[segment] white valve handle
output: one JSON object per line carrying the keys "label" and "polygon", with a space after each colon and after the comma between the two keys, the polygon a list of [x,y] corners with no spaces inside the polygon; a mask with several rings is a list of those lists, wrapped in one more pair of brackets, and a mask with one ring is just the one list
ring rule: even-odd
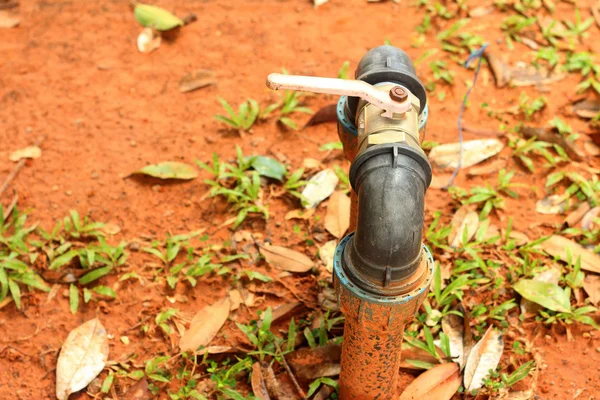
{"label": "white valve handle", "polygon": [[271,73],[267,79],[267,86],[273,90],[285,89],[328,94],[345,96],[358,97],[384,110],[383,116],[393,118],[394,114],[406,113],[410,108],[410,102],[407,95],[407,100],[399,102],[392,99],[388,91],[382,91],[364,81],[294,75],[287,75],[276,73]]}

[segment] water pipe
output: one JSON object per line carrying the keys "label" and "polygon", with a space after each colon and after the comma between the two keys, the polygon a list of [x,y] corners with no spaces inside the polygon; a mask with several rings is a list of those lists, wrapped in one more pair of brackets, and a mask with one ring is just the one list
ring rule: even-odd
{"label": "water pipe", "polygon": [[428,250],[422,243],[422,231],[424,223],[424,197],[432,177],[431,167],[420,145],[427,118],[426,91],[416,75],[414,67],[406,53],[392,46],[380,46],[369,51],[359,63],[354,80],[270,74],[266,84],[272,89],[287,89],[341,95],[338,105],[338,131],[346,156],[351,162],[349,178],[353,187],[350,232],[337,246],[334,261],[334,283],[341,310],[345,316],[339,385],[340,400],[398,399],[397,385],[404,328],[414,317],[427,294],[433,275],[434,263]]}

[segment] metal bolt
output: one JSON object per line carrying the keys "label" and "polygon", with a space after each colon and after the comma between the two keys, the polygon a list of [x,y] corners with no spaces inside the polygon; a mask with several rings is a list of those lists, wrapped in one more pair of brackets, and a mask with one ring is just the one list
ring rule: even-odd
{"label": "metal bolt", "polygon": [[408,91],[403,88],[399,86],[396,86],[391,89],[389,93],[390,97],[393,101],[400,102],[401,102],[405,101],[408,97]]}

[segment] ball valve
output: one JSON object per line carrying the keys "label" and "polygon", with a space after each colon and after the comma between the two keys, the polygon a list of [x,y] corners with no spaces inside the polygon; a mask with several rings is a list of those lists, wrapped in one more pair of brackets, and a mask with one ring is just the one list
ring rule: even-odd
{"label": "ball valve", "polygon": [[381,46],[369,51],[359,63],[354,80],[274,74],[268,75],[267,86],[273,90],[284,89],[341,95],[337,109],[339,134],[346,156],[351,162],[349,178],[353,188],[350,232],[337,246],[334,261],[334,283],[341,310],[345,316],[339,385],[340,399],[398,399],[397,385],[404,328],[414,317],[427,294],[433,275],[434,264],[428,249],[421,243],[424,220],[424,197],[432,177],[431,166],[419,143],[427,118],[426,91],[416,75],[413,64],[404,52],[392,46]]}

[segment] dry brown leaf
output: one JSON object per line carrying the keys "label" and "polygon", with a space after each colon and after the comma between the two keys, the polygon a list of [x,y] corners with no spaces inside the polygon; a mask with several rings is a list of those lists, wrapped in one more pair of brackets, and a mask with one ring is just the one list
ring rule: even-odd
{"label": "dry brown leaf", "polygon": [[259,362],[255,362],[252,366],[251,380],[251,384],[252,390],[255,396],[261,400],[270,400],[270,398],[264,378],[262,368]]}
{"label": "dry brown leaf", "polygon": [[548,215],[559,214],[563,213],[567,209],[567,205],[565,195],[550,195],[543,199],[539,200],[536,204],[536,212],[542,214]]}
{"label": "dry brown leaf", "polygon": [[594,221],[600,218],[600,205],[590,210],[583,216],[581,221],[581,225],[584,230],[591,231],[595,229],[599,229],[598,223]]}
{"label": "dry brown leaf", "polygon": [[489,47],[485,49],[484,54],[489,64],[495,79],[496,85],[499,89],[505,86],[510,82],[510,69],[507,64],[503,61],[499,55],[491,51]]}
{"label": "dry brown leaf", "polygon": [[184,93],[196,90],[207,86],[216,84],[215,75],[213,71],[204,69],[200,69],[193,72],[189,73],[182,77],[179,83],[179,87],[180,91]]}
{"label": "dry brown leaf", "polygon": [[181,351],[197,351],[199,347],[206,346],[212,341],[226,321],[229,316],[231,305],[228,297],[227,297],[209,306],[206,306],[195,315],[191,322],[190,327],[181,338],[179,344]]}
{"label": "dry brown leaf", "polygon": [[481,166],[471,168],[467,171],[467,175],[472,176],[477,176],[488,175],[496,172],[500,170],[506,166],[506,161],[501,159],[496,159],[496,160]]}
{"label": "dry brown leaf", "polygon": [[103,370],[107,360],[109,349],[107,332],[99,320],[95,318],[84,323],[70,332],[62,347],[57,363],[56,372],[56,395],[59,400],[67,400],[70,394],[78,391],[86,387]]}
{"label": "dry brown leaf", "polygon": [[329,197],[334,191],[339,181],[339,178],[333,169],[329,168],[321,171],[312,177],[302,191],[302,195],[306,200],[305,208],[316,208],[321,202]]}
{"label": "dry brown leaf", "polygon": [[470,9],[468,13],[470,18],[477,18],[485,16],[490,14],[494,11],[495,7],[493,6],[480,6]]}
{"label": "dry brown leaf", "polygon": [[399,400],[450,400],[459,388],[461,384],[461,377],[458,363],[445,363],[436,365],[422,374],[409,384],[400,396]]}
{"label": "dry brown leaf", "polygon": [[333,265],[335,253],[337,246],[337,240],[332,240],[327,242],[319,248],[319,256],[321,260],[325,265],[326,270],[330,273],[333,273]]}
{"label": "dry brown leaf", "polygon": [[120,398],[124,400],[149,400],[153,398],[149,390],[148,383],[145,377],[144,377],[137,382],[137,383],[130,387],[126,393]]}
{"label": "dry brown leaf", "polygon": [[292,210],[287,213],[286,214],[284,218],[286,220],[297,219],[306,220],[310,220],[315,213],[317,211],[313,208],[306,210],[299,209],[293,210]]}
{"label": "dry brown leaf", "polygon": [[464,372],[464,384],[466,391],[470,391],[478,389],[482,387],[484,383],[484,379],[488,376],[490,370],[495,370],[499,362],[503,352],[504,344],[502,333],[491,325],[482,338],[472,349],[467,360]]}
{"label": "dry brown leaf", "polygon": [[462,206],[455,213],[451,222],[451,231],[448,237],[448,242],[452,248],[457,248],[465,245],[466,243],[463,243],[463,236],[466,228],[467,234],[467,244],[471,240],[476,233],[479,226],[479,218],[477,213],[471,210],[466,206]]}
{"label": "dry brown leaf", "polygon": [[149,53],[159,48],[161,43],[161,36],[160,32],[152,30],[152,28],[146,27],[140,33],[137,39],[137,45],[139,52],[144,53]]}
{"label": "dry brown leaf", "polygon": [[589,297],[590,302],[596,306],[600,305],[600,276],[592,274],[587,274],[584,279],[583,287]]}
{"label": "dry brown leaf", "polygon": [[280,305],[276,307],[272,310],[272,322],[274,322],[279,319],[287,315],[292,312],[297,308],[302,305],[302,303],[297,301],[293,302],[292,302]]}
{"label": "dry brown leaf", "polygon": [[535,137],[539,140],[555,144],[557,144],[563,148],[571,158],[578,160],[582,160],[582,155],[580,150],[576,148],[573,142],[567,141],[564,137],[559,135],[559,134],[544,128],[533,127],[523,126],[520,131],[526,139],[529,139]]}
{"label": "dry brown leaf", "polygon": [[305,158],[303,161],[302,167],[306,170],[313,170],[322,169],[323,167],[322,163],[318,160],[313,158]]}
{"label": "dry brown leaf", "polygon": [[350,223],[350,208],[351,202],[349,197],[342,192],[336,191],[331,196],[328,202],[327,209],[327,213],[325,217],[324,224],[325,228],[334,236],[339,239],[342,238],[349,227]]}
{"label": "dry brown leaf", "polygon": [[302,129],[304,129],[307,127],[320,124],[322,123],[333,122],[337,121],[337,104],[331,104],[322,108],[316,112],[304,126]]}
{"label": "dry brown leaf", "polygon": [[591,119],[597,116],[600,112],[600,102],[595,98],[591,98],[589,99],[584,99],[579,101],[574,104],[571,109],[573,113],[582,118],[587,119]]}
{"label": "dry brown leaf", "polygon": [[448,314],[442,318],[442,330],[448,337],[450,345],[450,355],[453,361],[457,363],[461,369],[463,368],[465,363],[464,350],[464,322],[462,317],[454,314]]}
{"label": "dry brown leaf", "polygon": [[539,86],[554,83],[562,80],[566,78],[565,74],[552,73],[554,72],[544,67],[535,67],[524,62],[517,62],[515,66],[511,67],[509,72],[511,85],[520,87],[529,86]]}
{"label": "dry brown leaf", "polygon": [[307,256],[301,253],[281,246],[268,245],[264,245],[260,246],[260,252],[265,258],[268,264],[274,267],[288,272],[305,273],[312,269],[314,265],[313,261]]}
{"label": "dry brown leaf", "polygon": [[447,186],[450,181],[451,177],[451,174],[434,174],[430,185],[429,187],[433,189],[442,189]]}
{"label": "dry brown leaf", "polygon": [[230,303],[230,311],[234,311],[238,309],[240,305],[244,302],[242,295],[240,291],[236,289],[233,289],[229,291],[228,295]]}
{"label": "dry brown leaf", "polygon": [[38,159],[41,155],[41,149],[36,146],[27,146],[27,147],[17,150],[13,152],[9,155],[9,161],[17,162],[24,158],[29,159]]}
{"label": "dry brown leaf", "polygon": [[[463,141],[462,150],[462,159],[461,168],[467,168],[477,164],[499,153],[504,148],[504,144],[499,139],[483,139],[479,140],[473,140]],[[460,156],[460,143],[449,143],[434,147],[429,154],[430,161],[434,163],[440,168],[449,168],[453,169],[457,167]]]}
{"label": "dry brown leaf", "polygon": [[17,27],[20,23],[20,19],[16,16],[13,15],[6,11],[0,11],[0,28],[12,28]]}
{"label": "dry brown leaf", "polygon": [[554,257],[558,257],[563,261],[567,262],[567,249],[570,249],[572,262],[576,262],[578,258],[581,258],[581,269],[593,272],[600,273],[600,256],[584,248],[584,247],[573,241],[558,235],[553,235],[538,246],[547,253]]}
{"label": "dry brown leaf", "polygon": [[312,348],[302,348],[291,353],[286,356],[287,361],[297,377],[300,379],[309,381],[321,377],[329,377],[338,375],[340,371],[340,364],[341,346],[336,344],[329,345]]}
{"label": "dry brown leaf", "polygon": [[568,214],[563,223],[567,227],[572,227],[582,220],[582,219],[588,212],[591,208],[588,202],[581,202],[575,210]]}

